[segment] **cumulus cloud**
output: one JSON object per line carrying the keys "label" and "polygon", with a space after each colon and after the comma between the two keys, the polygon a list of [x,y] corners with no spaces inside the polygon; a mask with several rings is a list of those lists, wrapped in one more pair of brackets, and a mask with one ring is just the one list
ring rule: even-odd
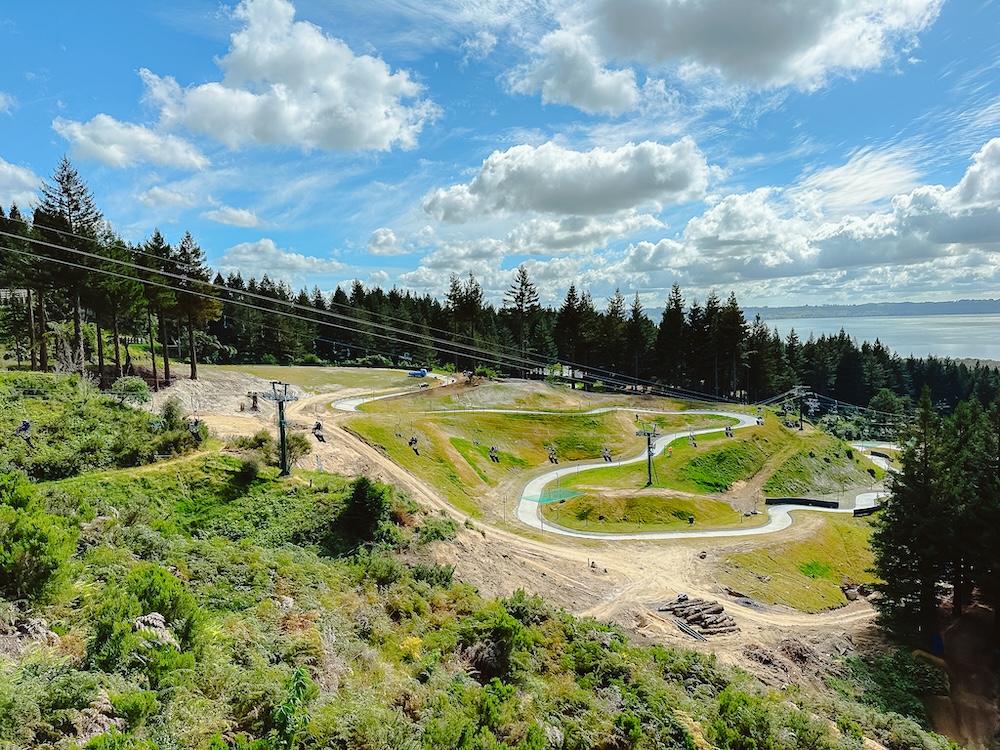
{"label": "cumulus cloud", "polygon": [[302,284],[307,277],[336,273],[342,271],[345,267],[342,263],[304,255],[278,248],[274,241],[268,238],[263,238],[254,242],[241,243],[229,248],[213,265],[225,274],[239,272],[246,278],[252,277],[259,278],[266,273],[271,279],[282,279],[296,285]]}
{"label": "cumulus cloud", "polygon": [[652,142],[625,145],[615,150],[599,148],[584,152],[570,150],[550,142],[537,147],[521,145],[490,155],[472,182],[437,190],[424,200],[424,210],[442,221],[460,223],[476,215],[532,212],[574,215],[605,215],[647,204],[678,203],[702,197],[708,182],[709,166],[692,139],[685,138],[668,146]]}
{"label": "cumulus cloud", "polygon": [[197,205],[197,201],[190,194],[184,193],[160,186],[155,186],[138,195],[137,198],[142,204],[152,207],[165,207],[188,208]]}
{"label": "cumulus cloud", "polygon": [[0,205],[8,208],[15,203],[24,213],[37,198],[37,192],[43,180],[27,168],[11,164],[0,158]]}
{"label": "cumulus cloud", "polygon": [[524,93],[540,91],[544,101],[572,105],[586,112],[619,113],[634,108],[641,97],[632,64],[670,71],[683,81],[704,87],[710,78],[759,89],[791,87],[813,92],[834,76],[850,76],[879,67],[916,44],[916,37],[936,20],[944,0],[811,0],[807,2],[775,2],[771,0],[587,0],[572,13],[566,12],[559,18],[559,27],[542,36],[532,48],[533,60],[512,72],[511,89]]}
{"label": "cumulus cloud", "polygon": [[223,80],[182,88],[174,78],[158,76],[144,68],[140,73],[146,87],[146,99],[160,109],[160,123],[165,127],[181,126],[209,136],[233,148],[249,144],[283,144],[308,149],[364,149],[387,150],[395,146],[414,148],[423,125],[439,113],[434,103],[420,98],[423,88],[405,71],[392,71],[384,61],[369,55],[357,55],[342,41],[328,35],[311,23],[294,20],[294,6],[287,0],[243,0],[235,10],[244,27],[232,36],[228,53],[218,61],[224,73]]}
{"label": "cumulus cloud", "polygon": [[634,71],[630,69],[610,70],[603,63],[592,36],[565,29],[560,29],[548,34],[541,40],[535,61],[514,71],[511,76],[511,90],[527,94],[540,90],[543,103],[568,104],[589,113],[602,113],[619,114],[635,107],[640,99]]}
{"label": "cumulus cloud", "polygon": [[607,58],[632,59],[654,66],[670,63],[715,72],[730,81],[766,87],[792,85],[809,91],[823,85],[831,74],[850,74],[879,67],[936,19],[944,0],[814,0],[810,2],[775,2],[767,0],[594,0],[592,20],[588,25],[598,39]]}
{"label": "cumulus cloud", "polygon": [[367,249],[370,254],[378,256],[389,256],[405,254],[412,251],[405,246],[391,229],[383,227],[375,230],[372,234],[367,244]]}
{"label": "cumulus cloud", "polygon": [[[977,152],[962,179],[955,186],[923,185],[893,197],[887,209],[825,221],[797,213],[787,191],[771,187],[725,197],[709,209],[690,220],[679,237],[634,243],[601,270],[602,278],[626,278],[661,289],[677,279],[706,289],[728,284],[742,287],[761,299],[780,299],[782,293],[801,297],[803,289],[822,290],[823,298],[847,301],[852,290],[861,290],[871,278],[885,278],[887,288],[920,290],[933,277],[931,288],[978,288],[980,295],[1000,258],[1000,139],[994,139]],[[794,279],[796,290],[780,286]]]}
{"label": "cumulus cloud", "polygon": [[209,160],[193,145],[174,135],[159,133],[144,126],[120,122],[105,114],[99,114],[88,122],[84,123],[57,118],[53,123],[53,129],[73,145],[73,155],[83,158],[91,158],[113,167],[129,167],[141,162],[146,162],[158,165],[198,170],[203,169],[209,165]]}
{"label": "cumulus cloud", "polygon": [[220,206],[219,208],[202,213],[202,217],[218,223],[241,227],[250,228],[263,226],[264,222],[251,211],[227,206]]}

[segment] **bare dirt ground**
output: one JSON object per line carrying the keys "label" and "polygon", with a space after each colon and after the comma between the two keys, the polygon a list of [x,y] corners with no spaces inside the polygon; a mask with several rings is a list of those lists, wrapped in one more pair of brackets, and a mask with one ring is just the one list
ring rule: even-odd
{"label": "bare dirt ground", "polygon": [[[809,615],[780,606],[739,603],[726,595],[715,574],[727,554],[761,544],[750,537],[672,542],[578,540],[560,536],[543,536],[515,525],[502,510],[474,522],[475,530],[462,530],[456,542],[434,546],[437,562],[454,564],[457,578],[476,585],[485,596],[507,596],[522,588],[574,614],[619,623],[638,641],[654,642],[712,652],[723,662],[741,666],[777,686],[792,683],[822,683],[822,676],[834,669],[833,658],[855,650],[858,645],[880,640],[871,606],[862,599],[832,611]],[[348,414],[331,409],[331,401],[363,394],[361,389],[343,389],[319,395],[305,395],[286,406],[286,419],[308,431],[316,421],[323,421],[325,443],[310,437],[313,453],[300,461],[300,468],[357,476],[363,474],[398,486],[427,508],[444,510],[461,522],[466,519],[429,486],[341,427]],[[220,437],[252,433],[262,428],[276,432],[275,404],[261,399],[259,413],[250,413],[247,392],[270,390],[270,383],[248,375],[228,372],[209,375],[198,381],[180,381],[156,399],[177,396]],[[721,601],[740,627],[739,633],[713,637],[706,643],[695,641],[677,628],[671,617],[656,611],[658,605],[681,593]],[[984,747],[996,722],[996,702],[983,701],[975,692],[983,686],[975,685],[954,700],[972,704],[967,710],[942,721],[941,730],[973,747]],[[821,521],[814,514],[803,514],[783,533],[782,540],[807,537]],[[486,507],[500,508],[518,492],[521,479],[496,487]],[[752,482],[734,490],[729,500],[736,508],[751,507],[759,488]],[[468,386],[446,386],[468,393]]]}

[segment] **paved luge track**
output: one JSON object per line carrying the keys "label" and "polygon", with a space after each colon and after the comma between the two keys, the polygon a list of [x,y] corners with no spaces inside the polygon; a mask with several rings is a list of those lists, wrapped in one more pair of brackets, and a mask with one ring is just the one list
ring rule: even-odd
{"label": "paved luge track", "polygon": [[[714,530],[608,533],[582,531],[568,528],[543,520],[540,500],[544,486],[562,477],[608,466],[604,460],[562,466],[535,477],[526,483],[519,496],[514,512],[515,517],[524,524],[540,531],[564,536],[612,541],[691,539],[750,536],[776,533],[789,527],[792,523],[791,512],[798,510],[845,514],[853,514],[855,508],[873,507],[883,492],[869,492],[856,494],[854,508],[825,508],[796,504],[765,506],[769,519],[766,523],[755,527]],[[496,409],[460,409],[432,411],[427,414],[460,413],[476,413],[585,415],[619,411],[637,412],[633,407],[605,407],[581,412],[561,412]],[[746,413],[710,410],[666,411],[638,410],[645,414],[669,415],[690,414],[727,417],[737,420],[734,430],[756,425],[758,417]],[[687,430],[661,435],[653,442],[653,456],[659,455],[674,440],[688,436],[718,432],[722,428],[712,427],[696,430]],[[362,403],[404,394],[410,391],[404,391],[374,397],[345,399],[334,403],[332,407],[344,411],[356,411]],[[614,462],[620,465],[646,461],[647,451],[645,446],[640,453],[632,457]]]}

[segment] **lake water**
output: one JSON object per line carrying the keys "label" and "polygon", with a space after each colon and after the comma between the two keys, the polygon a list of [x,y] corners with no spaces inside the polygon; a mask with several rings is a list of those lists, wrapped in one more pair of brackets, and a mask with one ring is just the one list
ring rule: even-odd
{"label": "lake water", "polygon": [[929,316],[809,318],[764,320],[771,329],[777,328],[783,339],[793,327],[803,344],[812,333],[817,338],[823,334],[837,334],[842,329],[860,344],[864,341],[874,342],[876,337],[888,348],[903,356],[925,357],[931,355],[939,357],[988,359],[1000,361],[1000,315],[927,315]]}

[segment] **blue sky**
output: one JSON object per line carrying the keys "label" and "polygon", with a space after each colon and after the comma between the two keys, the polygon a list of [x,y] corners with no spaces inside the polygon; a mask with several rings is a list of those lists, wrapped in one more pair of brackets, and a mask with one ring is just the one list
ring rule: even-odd
{"label": "blue sky", "polygon": [[591,292],[599,308],[616,287],[656,308],[676,281],[689,299],[734,291],[744,306],[1000,297],[1000,4],[994,0],[450,0],[248,0],[235,4],[109,0],[80,3],[43,1],[0,5],[0,205],[30,208],[63,154],[68,154],[115,230],[139,242],[158,227],[172,243],[190,230],[215,269],[284,278],[294,287],[332,289],[351,280],[443,296],[451,273],[476,275],[493,301],[500,302],[517,266],[524,263],[546,303],[558,304],[571,282]]}

